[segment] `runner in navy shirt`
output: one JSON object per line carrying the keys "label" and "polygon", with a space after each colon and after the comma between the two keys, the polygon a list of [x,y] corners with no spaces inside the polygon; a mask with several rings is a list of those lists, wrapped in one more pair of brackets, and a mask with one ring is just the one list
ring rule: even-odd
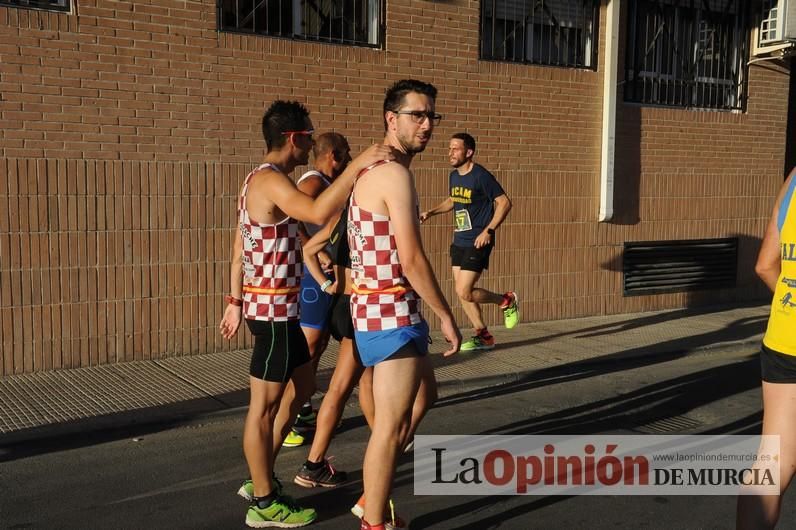
{"label": "runner in navy shirt", "polygon": [[494,245],[495,231],[505,219],[511,208],[511,202],[501,186],[490,172],[473,161],[475,150],[475,140],[468,133],[456,133],[451,139],[449,149],[449,160],[454,169],[449,175],[449,197],[432,209],[421,213],[421,222],[437,214],[454,211],[454,237],[450,252],[456,290],[465,311],[474,328],[474,336],[460,346],[462,351],[487,350],[494,348],[495,341],[483,321],[480,304],[488,303],[497,304],[504,311],[504,323],[507,328],[513,328],[520,321],[516,293],[509,291],[501,295],[475,286],[483,270],[488,269],[490,255]]}

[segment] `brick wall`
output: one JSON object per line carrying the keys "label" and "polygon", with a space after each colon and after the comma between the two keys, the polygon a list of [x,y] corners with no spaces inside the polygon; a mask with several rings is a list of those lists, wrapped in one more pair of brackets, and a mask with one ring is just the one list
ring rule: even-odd
{"label": "brick wall", "polygon": [[[240,348],[249,343],[243,332],[234,344],[220,339],[216,328],[228,287],[227,266],[236,195],[242,177],[264,154],[259,121],[265,106],[278,97],[307,102],[317,131],[335,129],[347,135],[356,151],[382,137],[381,102],[385,87],[398,78],[417,77],[435,83],[440,90],[437,110],[445,116],[431,145],[414,163],[423,208],[441,200],[446,194],[447,140],[451,134],[465,128],[478,139],[478,160],[496,174],[515,203],[482,284],[492,289],[515,287],[521,294],[524,319],[539,320],[671,308],[760,298],[764,293],[751,271],[775,193],[781,184],[789,75],[772,65],[750,67],[749,104],[746,113],[704,112],[619,104],[617,127],[617,222],[597,224],[604,42],[601,36],[598,72],[478,61],[479,2],[388,0],[386,50],[378,50],[297,42],[216,32],[215,0],[76,0],[71,15],[0,7],[0,308],[2,356],[0,375]],[[624,241],[739,236],[741,243],[738,289],[625,298],[621,288],[621,249]],[[452,220],[436,218],[423,228],[425,244],[447,296],[455,301],[447,254]],[[459,324],[465,329],[467,320],[455,303]],[[490,322],[497,322],[497,310],[486,310]]]}

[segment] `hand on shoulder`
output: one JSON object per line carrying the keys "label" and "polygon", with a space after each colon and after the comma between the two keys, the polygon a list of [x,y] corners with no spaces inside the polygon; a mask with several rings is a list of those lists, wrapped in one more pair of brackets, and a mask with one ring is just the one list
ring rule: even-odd
{"label": "hand on shoulder", "polygon": [[354,169],[358,175],[361,171],[378,162],[384,160],[391,161],[395,160],[396,156],[394,149],[388,145],[382,144],[374,144],[351,161],[349,167]]}

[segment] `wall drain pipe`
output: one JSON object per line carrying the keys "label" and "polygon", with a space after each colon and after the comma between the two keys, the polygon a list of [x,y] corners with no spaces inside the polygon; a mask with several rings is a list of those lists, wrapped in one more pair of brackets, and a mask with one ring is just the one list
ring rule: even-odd
{"label": "wall drain pipe", "polygon": [[603,99],[602,134],[600,178],[600,197],[599,222],[610,222],[614,215],[615,148],[616,140],[616,107],[619,36],[620,0],[609,0],[606,9],[606,44]]}

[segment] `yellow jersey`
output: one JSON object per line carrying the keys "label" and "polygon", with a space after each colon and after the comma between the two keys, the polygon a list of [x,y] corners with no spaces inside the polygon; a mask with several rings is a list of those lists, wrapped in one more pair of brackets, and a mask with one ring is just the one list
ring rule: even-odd
{"label": "yellow jersey", "polygon": [[790,182],[779,208],[777,222],[780,236],[781,252],[781,270],[773,297],[768,325],[763,341],[764,345],[772,350],[783,354],[796,356],[796,208],[792,199],[796,185],[796,176]]}

